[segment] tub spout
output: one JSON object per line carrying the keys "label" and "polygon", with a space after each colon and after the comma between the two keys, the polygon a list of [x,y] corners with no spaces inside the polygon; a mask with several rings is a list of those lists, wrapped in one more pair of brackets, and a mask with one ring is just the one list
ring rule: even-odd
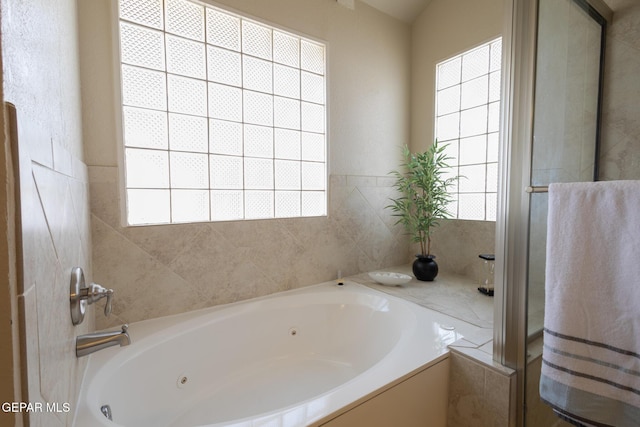
{"label": "tub spout", "polygon": [[108,347],[116,345],[125,346],[131,343],[130,337],[128,333],[128,325],[126,324],[122,326],[121,331],[101,332],[94,333],[78,336],[76,339],[76,353],[77,357],[82,357]]}

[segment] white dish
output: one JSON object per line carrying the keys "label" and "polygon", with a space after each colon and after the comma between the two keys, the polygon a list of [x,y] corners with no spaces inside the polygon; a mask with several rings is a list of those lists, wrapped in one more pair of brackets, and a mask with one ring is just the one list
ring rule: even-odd
{"label": "white dish", "polygon": [[400,285],[407,283],[411,280],[411,276],[405,274],[390,272],[370,272],[369,275],[373,280],[383,285],[391,286],[395,286]]}

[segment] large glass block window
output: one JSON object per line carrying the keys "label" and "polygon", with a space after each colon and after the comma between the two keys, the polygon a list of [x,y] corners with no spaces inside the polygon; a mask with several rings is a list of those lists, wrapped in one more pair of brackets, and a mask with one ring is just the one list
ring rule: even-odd
{"label": "large glass block window", "polygon": [[323,44],[199,2],[183,0],[119,0],[119,15],[124,155],[127,220],[129,225],[293,217],[326,215],[326,109],[325,48]]}
{"label": "large glass block window", "polygon": [[453,201],[449,209],[453,217],[458,219],[495,221],[496,217],[500,101],[501,79],[501,39],[498,39],[437,64],[435,134],[439,142],[448,144],[447,153],[450,158],[451,176],[460,175],[457,184],[452,190]]}

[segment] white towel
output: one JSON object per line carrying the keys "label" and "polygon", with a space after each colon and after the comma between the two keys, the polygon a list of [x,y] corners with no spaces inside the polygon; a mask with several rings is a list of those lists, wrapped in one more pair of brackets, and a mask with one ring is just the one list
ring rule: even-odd
{"label": "white towel", "polygon": [[542,399],[554,407],[583,421],[612,426],[638,426],[640,418],[640,181],[610,181],[608,182],[556,184],[549,185],[549,197],[543,361],[540,390]]}

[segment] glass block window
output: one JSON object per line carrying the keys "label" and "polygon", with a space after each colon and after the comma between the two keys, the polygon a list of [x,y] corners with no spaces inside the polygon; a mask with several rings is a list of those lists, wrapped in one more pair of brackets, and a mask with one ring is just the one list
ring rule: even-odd
{"label": "glass block window", "polygon": [[499,125],[501,78],[501,39],[497,39],[438,64],[436,72],[436,102],[435,133],[437,140],[447,145],[450,167],[449,176],[460,176],[456,186],[451,190],[453,200],[449,208],[452,217],[459,219],[496,221]]}
{"label": "glass block window", "polygon": [[119,0],[120,55],[126,204],[128,225],[295,217],[327,215],[326,76],[326,48],[323,44],[203,3],[187,0]]}

